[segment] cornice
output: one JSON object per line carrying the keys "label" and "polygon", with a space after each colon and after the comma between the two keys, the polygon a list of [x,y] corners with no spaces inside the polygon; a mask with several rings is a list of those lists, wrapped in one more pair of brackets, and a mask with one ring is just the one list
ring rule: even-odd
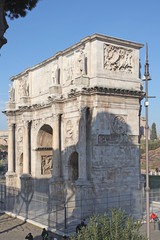
{"label": "cornice", "polygon": [[145,92],[141,91],[127,89],[117,88],[109,88],[94,86],[96,87],[87,88],[83,87],[81,91],[77,91],[73,89],[71,91],[68,95],[68,98],[70,98],[81,95],[94,95],[92,94],[107,95],[118,96],[131,97],[140,98],[141,101],[145,96]]}
{"label": "cornice", "polygon": [[118,45],[129,47],[136,49],[139,49],[143,47],[145,45],[143,44],[142,44],[126,40],[113,37],[108,36],[100,34],[95,33],[97,34],[93,34],[92,36],[89,36],[90,40],[95,40],[95,39],[106,42]]}
{"label": "cornice", "polygon": [[145,92],[141,91],[133,90],[118,88],[109,88],[94,86],[96,87],[86,88],[82,88],[82,90],[78,91],[76,90],[78,89],[71,89],[70,94],[69,92],[68,97],[64,98],[61,96],[62,97],[58,99],[52,98],[50,95],[49,99],[49,103],[35,104],[28,106],[19,106],[19,108],[14,110],[7,110],[2,112],[7,115],[7,116],[19,114],[22,112],[26,112],[27,111],[31,112],[33,111],[42,109],[50,107],[54,104],[62,104],[66,102],[75,100],[80,96],[84,95],[88,96],[95,95],[116,96],[126,97],[135,98],[139,98],[141,101],[145,96]]}

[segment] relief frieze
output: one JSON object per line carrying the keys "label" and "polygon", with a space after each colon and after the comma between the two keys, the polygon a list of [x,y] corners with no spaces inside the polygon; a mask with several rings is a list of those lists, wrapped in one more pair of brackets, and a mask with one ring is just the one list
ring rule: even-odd
{"label": "relief frieze", "polygon": [[104,44],[104,68],[111,71],[118,72],[125,72],[132,73],[133,65],[133,60],[132,51],[124,48],[122,48],[115,46],[107,44]]}
{"label": "relief frieze", "polygon": [[41,156],[41,174],[43,175],[52,174],[52,168],[53,170],[52,165],[52,155],[47,155],[45,156]]}

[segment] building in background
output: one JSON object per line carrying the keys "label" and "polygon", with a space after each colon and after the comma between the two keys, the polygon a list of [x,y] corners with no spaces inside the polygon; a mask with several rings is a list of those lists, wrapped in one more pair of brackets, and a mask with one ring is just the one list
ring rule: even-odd
{"label": "building in background", "polygon": [[8,145],[8,131],[4,130],[0,130],[0,145],[8,146],[6,145]]}

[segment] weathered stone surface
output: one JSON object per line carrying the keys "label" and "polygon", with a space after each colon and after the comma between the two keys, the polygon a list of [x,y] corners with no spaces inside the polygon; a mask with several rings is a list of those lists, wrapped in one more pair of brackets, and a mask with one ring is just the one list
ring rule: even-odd
{"label": "weathered stone surface", "polygon": [[[139,132],[140,102],[145,93],[141,90],[142,83],[139,77],[139,49],[144,45],[97,34],[83,39],[78,43],[67,49],[56,54],[52,57],[37,65],[27,69],[18,75],[11,78],[13,85],[10,89],[10,101],[6,106],[5,112],[8,117],[8,124],[12,126],[9,132],[9,171],[7,175],[7,184],[12,186],[12,178],[16,187],[21,187],[20,176],[25,173],[30,175],[36,183],[37,189],[40,182],[40,189],[51,197],[50,208],[54,208],[55,201],[60,200],[64,202],[71,200],[74,202],[72,209],[75,215],[82,211],[78,205],[81,198],[90,199],[101,197],[103,202],[109,196],[129,193],[134,190],[138,190],[140,185],[139,144],[138,140]],[[43,187],[43,181],[49,180],[49,190]],[[82,213],[87,214],[87,206]],[[88,210],[88,214],[91,210],[91,202]],[[94,208],[98,211],[98,205]]]}

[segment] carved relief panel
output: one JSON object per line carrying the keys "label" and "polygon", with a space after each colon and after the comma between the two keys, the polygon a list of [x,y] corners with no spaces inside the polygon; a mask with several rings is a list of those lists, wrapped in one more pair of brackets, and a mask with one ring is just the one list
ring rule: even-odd
{"label": "carved relief panel", "polygon": [[65,123],[65,145],[67,146],[72,145],[77,143],[78,139],[78,125],[79,121],[75,121],[75,119],[73,120],[66,120]]}
{"label": "carved relief panel", "polygon": [[22,127],[19,127],[17,130],[17,142],[21,143],[22,145],[23,141],[23,131]]}
{"label": "carved relief panel", "polygon": [[133,67],[133,55],[132,50],[130,50],[123,48],[107,44],[104,44],[104,68],[111,71],[118,72],[125,72],[132,73]]}
{"label": "carved relief panel", "polygon": [[20,97],[27,96],[29,96],[29,83],[28,83],[26,78],[22,79],[20,79],[19,84],[18,93]]}
{"label": "carved relief panel", "polygon": [[67,56],[66,58],[64,71],[65,75],[65,79],[67,82],[73,80],[74,76],[75,69],[74,62],[74,54]]}
{"label": "carved relief panel", "polygon": [[127,125],[123,117],[121,116],[114,116],[111,123],[112,129],[114,133],[119,134],[126,134],[127,132]]}
{"label": "carved relief panel", "polygon": [[45,156],[41,156],[41,174],[43,175],[52,174],[52,168],[53,170],[52,165],[52,155],[47,155]]}

